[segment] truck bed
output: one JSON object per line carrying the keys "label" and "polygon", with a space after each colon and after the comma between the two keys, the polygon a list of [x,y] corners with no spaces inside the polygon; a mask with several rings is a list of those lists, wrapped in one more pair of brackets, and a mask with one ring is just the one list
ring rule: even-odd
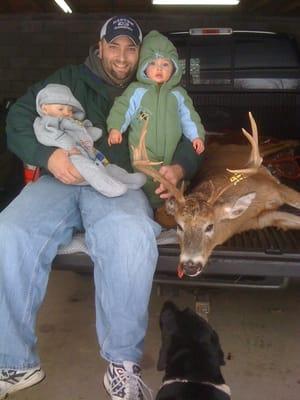
{"label": "truck bed", "polygon": [[[180,280],[177,275],[177,268],[180,251],[178,244],[158,245],[159,256],[154,281],[172,284],[190,285],[197,286],[205,285],[212,286],[225,285],[279,287],[287,278],[300,278],[300,230],[290,230],[284,231],[271,227],[260,230],[252,230],[235,235],[223,244],[218,246],[214,249],[202,274],[194,278],[184,277]],[[78,253],[57,255],[53,263],[53,268],[58,269],[76,271],[82,273],[91,272],[93,265],[91,258],[85,253],[79,251]],[[300,216],[300,210],[286,205],[279,209]],[[295,190],[299,190],[299,182],[294,181],[292,185]]]}
{"label": "truck bed", "polygon": [[[260,286],[265,285],[268,278],[272,282],[271,287],[277,280],[280,286],[283,278],[300,277],[300,231],[280,231],[273,228],[269,228],[258,231],[250,231],[234,236],[224,244],[215,248],[205,270],[199,277],[178,279],[176,271],[179,257],[179,245],[160,245],[158,262],[154,281],[172,284],[185,284],[197,286],[204,285],[215,286],[219,284],[230,286],[236,284],[243,285],[247,284]],[[91,272],[93,265],[92,261],[86,253],[75,253],[71,255],[57,255],[53,264],[54,269],[70,270],[82,273]]]}

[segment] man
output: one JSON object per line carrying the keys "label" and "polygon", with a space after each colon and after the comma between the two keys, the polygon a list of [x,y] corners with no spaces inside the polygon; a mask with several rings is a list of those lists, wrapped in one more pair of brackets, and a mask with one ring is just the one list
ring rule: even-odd
{"label": "man", "polygon": [[[46,147],[36,141],[32,126],[37,115],[35,101],[37,92],[49,83],[57,83],[67,85],[84,108],[87,118],[96,126],[105,130],[105,121],[114,98],[122,93],[134,76],[137,64],[142,34],[138,25],[133,19],[126,17],[113,17],[102,26],[99,44],[91,48],[89,55],[83,65],[62,68],[44,81],[36,84],[12,106],[7,119],[7,135],[9,148],[25,162],[41,167],[47,172],[36,182],[25,187],[21,193],[0,215],[0,312],[1,318],[0,341],[0,400],[9,394],[38,383],[45,377],[37,352],[37,340],[35,332],[36,315],[45,296],[51,264],[59,246],[70,242],[74,230],[86,230],[86,241],[94,266],[96,317],[96,327],[102,357],[108,361],[108,368],[104,378],[105,388],[113,400],[141,400],[146,398],[146,387],[141,378],[141,371],[138,364],[142,356],[148,316],[147,312],[153,277],[158,255],[155,237],[160,233],[160,226],[152,220],[153,212],[142,190],[129,190],[124,196],[108,198],[95,191],[92,187],[77,185],[83,179],[69,160],[69,155],[62,149]],[[173,165],[161,167],[161,173],[174,183],[182,179],[186,171],[195,172],[198,162],[188,141],[180,144],[173,160]],[[129,153],[126,139],[118,146],[108,147],[106,134],[96,145],[110,161],[130,171]],[[169,197],[161,184],[156,192],[163,198]]]}

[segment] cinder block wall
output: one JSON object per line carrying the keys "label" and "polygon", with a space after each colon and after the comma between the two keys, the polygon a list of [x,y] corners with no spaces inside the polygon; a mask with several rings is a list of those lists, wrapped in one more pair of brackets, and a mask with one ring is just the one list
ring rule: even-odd
{"label": "cinder block wall", "polygon": [[[89,46],[98,40],[98,31],[103,21],[107,19],[112,14],[97,14],[83,15],[40,14],[36,15],[9,15],[0,17],[0,104],[8,98],[20,97],[31,84],[46,77],[55,70],[67,64],[75,64],[83,62],[87,55]],[[152,14],[137,14],[133,15],[141,25],[144,33],[152,29],[157,29],[162,31],[179,30],[185,30],[191,27],[208,26],[206,27],[227,26],[237,29],[247,29],[272,30],[291,33],[300,39],[300,19],[272,18],[225,17],[221,16],[203,15],[199,14],[193,16],[187,15],[159,16]]]}

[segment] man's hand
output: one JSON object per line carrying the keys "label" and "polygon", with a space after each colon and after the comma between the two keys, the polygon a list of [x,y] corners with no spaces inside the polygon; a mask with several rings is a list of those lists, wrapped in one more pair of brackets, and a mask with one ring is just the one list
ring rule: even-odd
{"label": "man's hand", "polygon": [[[159,169],[159,173],[165,177],[168,181],[176,186],[180,180],[182,180],[184,176],[184,172],[183,168],[178,164],[174,164],[176,165],[167,165],[163,166]],[[171,197],[171,195],[161,183],[158,188],[155,191],[156,194],[160,196],[160,198],[165,199],[167,199]]]}
{"label": "man's hand", "polygon": [[80,183],[84,180],[77,170],[71,162],[68,155],[80,154],[77,149],[72,149],[71,151],[67,151],[62,149],[56,149],[51,155],[48,160],[48,164],[47,166],[49,171],[59,180],[63,183],[68,184],[76,184]]}

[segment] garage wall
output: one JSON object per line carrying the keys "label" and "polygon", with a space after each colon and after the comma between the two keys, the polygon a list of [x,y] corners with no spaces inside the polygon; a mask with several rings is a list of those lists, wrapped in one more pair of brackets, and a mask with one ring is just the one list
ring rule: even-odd
{"label": "garage wall", "polygon": [[[0,104],[9,98],[20,97],[31,84],[46,77],[53,71],[60,67],[70,63],[76,64],[82,62],[87,55],[89,45],[96,42],[98,38],[97,32],[102,22],[112,15],[108,14],[75,15],[29,15],[0,16]],[[272,30],[294,34],[300,43],[300,18],[259,18],[212,16],[198,15],[193,16],[187,15],[159,16],[148,14],[137,14],[133,15],[141,25],[145,33],[152,29],[157,29],[162,31],[179,30],[185,30],[191,27],[203,26],[212,27],[221,26],[225,27],[229,26],[236,29]]]}

